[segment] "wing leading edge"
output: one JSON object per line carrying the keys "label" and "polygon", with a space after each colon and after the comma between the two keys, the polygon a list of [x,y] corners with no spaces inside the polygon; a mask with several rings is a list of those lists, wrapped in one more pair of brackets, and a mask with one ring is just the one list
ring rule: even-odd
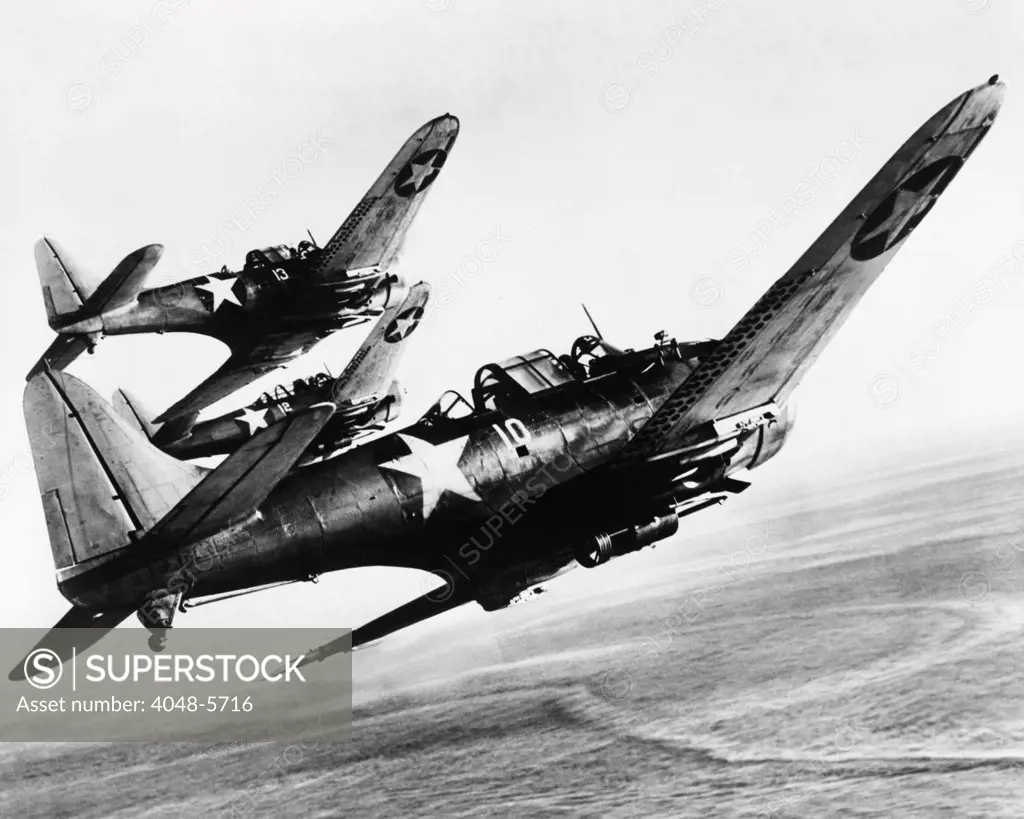
{"label": "wing leading edge", "polygon": [[147,542],[175,545],[195,541],[241,521],[254,512],[296,463],[302,454],[331,418],[336,408],[333,403],[327,402],[314,406],[261,430],[210,472],[165,516],[143,538]]}
{"label": "wing leading edge", "polygon": [[[399,251],[410,226],[427,192],[437,178],[459,133],[459,119],[446,113],[426,123],[409,138],[320,253],[308,281],[328,303],[334,303],[339,295],[350,294],[355,281],[366,290],[372,282],[386,282],[385,272]],[[231,345],[231,356],[217,371],[154,420],[158,423],[168,422],[202,410],[311,349],[323,336],[325,330],[340,329],[343,325],[285,328],[274,334],[239,340]],[[61,361],[71,361],[86,348],[82,344],[73,348],[55,343],[48,355]]]}
{"label": "wing leading edge", "polygon": [[458,135],[460,121],[453,115],[445,114],[425,124],[409,138],[323,249],[311,278],[314,284],[326,286],[343,283],[350,272],[364,271],[369,268],[385,271],[399,250],[407,232],[428,190],[437,178]]}
{"label": "wing leading edge", "polygon": [[320,339],[313,330],[295,330],[270,334],[254,343],[245,340],[232,344],[230,357],[213,373],[189,393],[154,419],[154,423],[170,422],[200,411],[255,381],[264,375],[289,363],[312,348]]}
{"label": "wing leading edge", "polygon": [[959,96],[929,119],[896,153],[796,263],[764,295],[625,446],[622,462],[636,462],[668,452],[685,443],[686,433],[702,424],[773,402],[782,404],[916,226],[920,223],[992,125],[1003,98],[1004,85],[996,78]]}
{"label": "wing leading edge", "polygon": [[332,398],[341,412],[353,406],[361,406],[379,399],[385,395],[390,387],[409,338],[423,320],[430,293],[429,283],[421,282],[412,287],[405,299],[385,311],[349,363],[332,385]]}

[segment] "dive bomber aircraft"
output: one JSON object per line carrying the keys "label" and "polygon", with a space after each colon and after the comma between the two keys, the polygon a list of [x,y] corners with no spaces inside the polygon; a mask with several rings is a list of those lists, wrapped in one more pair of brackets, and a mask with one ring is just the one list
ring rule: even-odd
{"label": "dive bomber aircraft", "polygon": [[[876,278],[935,203],[991,127],[1005,90],[995,77],[947,104],[910,137],[818,239],[721,340],[684,343],[660,335],[649,349],[618,351],[598,335],[580,338],[565,357],[541,349],[482,367],[476,375],[470,402],[450,391],[413,425],[302,468],[293,467],[340,409],[332,400],[319,401],[258,431],[211,471],[168,456],[78,378],[47,367],[30,375],[23,404],[60,592],[73,604],[58,626],[94,626],[95,640],[135,612],[154,634],[164,633],[183,603],[312,578],[326,572],[375,564],[432,571],[446,584],[305,655],[312,662],[474,600],[489,611],[506,606],[523,592],[577,564],[591,569],[676,534],[680,518],[718,503],[749,485],[735,476],[777,455],[793,424],[791,393]],[[57,628],[40,644],[68,654]],[[10,673],[13,680],[25,676],[21,664]]]}
{"label": "dive bomber aircraft", "polygon": [[394,374],[410,337],[424,316],[430,286],[422,282],[411,288],[406,298],[387,308],[340,376],[334,378],[328,373],[319,373],[307,379],[296,379],[290,387],[282,385],[262,394],[258,400],[243,409],[191,425],[184,431],[177,424],[155,425],[139,400],[122,389],[115,392],[113,403],[118,412],[140,428],[156,446],[179,459],[190,459],[231,453],[258,431],[294,413],[326,401],[334,403],[338,410],[298,464],[331,455],[352,444],[355,440],[380,431],[397,418],[401,408],[402,392]]}
{"label": "dive bomber aircraft", "polygon": [[248,252],[242,272],[228,270],[157,288],[143,289],[146,279],[163,254],[161,245],[149,245],[128,255],[100,284],[91,283],[52,239],[40,239],[34,250],[48,319],[58,336],[33,371],[65,368],[86,349],[91,350],[102,335],[137,333],[191,332],[209,335],[228,344],[232,355],[215,373],[154,420],[175,423],[175,432],[184,434],[200,410],[304,353],[333,332],[375,318],[392,300],[391,289],[399,282],[389,269],[427,192],[439,174],[458,135],[458,119],[447,114],[426,123],[410,137],[324,248],[304,240],[294,248],[283,245]]}

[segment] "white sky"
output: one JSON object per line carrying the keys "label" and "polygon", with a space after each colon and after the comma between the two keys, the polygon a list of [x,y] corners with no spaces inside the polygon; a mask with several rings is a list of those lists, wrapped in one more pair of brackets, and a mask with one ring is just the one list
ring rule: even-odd
{"label": "white sky", "polygon": [[[802,476],[871,457],[871,452],[947,436],[969,443],[986,430],[1015,423],[1024,404],[1019,385],[1024,272],[951,331],[936,352],[936,324],[1024,235],[1024,105],[1024,13],[1009,0],[932,0],[766,3],[755,1],[584,3],[406,0],[399,2],[185,3],[162,24],[152,11],[163,3],[126,1],[21,5],[5,16],[0,144],[7,194],[0,205],[0,256],[7,272],[0,316],[5,335],[0,451],[8,491],[0,503],[6,555],[0,575],[0,624],[47,626],[68,607],[57,592],[34,477],[18,468],[28,448],[20,402],[24,375],[50,341],[31,251],[43,232],[58,238],[82,265],[103,276],[128,252],[151,241],[167,246],[155,282],[203,274],[188,259],[264,184],[317,132],[332,141],[217,260],[237,270],[249,248],[299,240],[307,227],[325,242],[407,136],[429,118],[450,110],[461,118],[462,133],[411,234],[402,263],[406,277],[439,283],[498,228],[509,241],[422,334],[405,367],[410,422],[447,386],[466,388],[479,365],[539,346],[561,351],[587,327],[578,303],[585,300],[607,336],[622,346],[644,346],[663,327],[681,338],[720,337],[809,244],[914,129],[953,97],[998,71],[1009,84],[1007,103],[994,130],[804,382],[797,432],[771,474]],[[180,397],[226,357],[226,348],[207,338],[168,336],[110,338],[72,370],[106,394],[116,385],[131,387],[156,411]],[[420,577],[380,571],[329,578],[312,594],[301,588],[189,614],[186,625],[222,625],[246,620],[348,626],[424,590]],[[809,174],[834,172],[822,161],[860,134],[860,149],[833,179],[810,183],[816,197],[740,273],[726,259]],[[295,370],[340,369],[361,337],[358,329],[323,344]],[[868,388],[880,374],[895,376],[901,389],[896,404],[881,409],[868,399]],[[706,275],[723,282],[722,299],[710,309],[694,303],[690,291]],[[919,372],[904,357],[916,344],[932,353]],[[237,405],[283,377],[279,373],[227,403]],[[144,18],[155,28],[133,47],[130,36]],[[709,5],[718,9],[700,23],[687,13]]]}

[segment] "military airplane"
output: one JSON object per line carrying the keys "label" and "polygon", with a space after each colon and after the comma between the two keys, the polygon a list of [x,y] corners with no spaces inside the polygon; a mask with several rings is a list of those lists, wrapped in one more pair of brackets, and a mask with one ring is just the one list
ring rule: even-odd
{"label": "military airplane", "polygon": [[153,244],[131,253],[99,285],[89,279],[51,238],[38,240],[35,253],[49,325],[59,334],[32,372],[46,368],[63,370],[83,352],[92,349],[103,334],[187,332],[211,335],[230,346],[231,356],[216,372],[159,416],[157,422],[180,421],[290,361],[336,331],[375,318],[390,302],[397,277],[388,271],[427,192],[439,174],[458,135],[458,119],[447,114],[426,123],[410,137],[324,248],[310,241],[249,251],[242,271],[227,270],[153,289],[143,289],[146,279],[161,257],[163,246]]}
{"label": "military airplane", "polygon": [[[576,565],[592,569],[678,533],[681,518],[721,502],[749,485],[736,474],[754,469],[779,453],[793,425],[792,394],[801,379],[877,277],[936,202],[988,131],[1002,102],[1004,87],[995,77],[947,104],[910,137],[818,239],[722,339],[682,344],[661,335],[649,349],[618,351],[598,335],[581,338],[566,357],[538,350],[479,368],[469,401],[449,391],[415,424],[308,467],[292,468],[338,409],[325,400],[259,431],[210,472],[163,454],[86,385],[64,372],[39,371],[26,385],[25,412],[60,591],[73,605],[57,626],[91,626],[96,639],[135,612],[155,635],[170,626],[178,606],[353,567],[383,565],[422,569],[444,580],[440,587],[306,654],[306,661],[320,660],[470,601],[494,611],[538,584]],[[57,628],[42,643],[69,654]]]}
{"label": "military airplane", "polygon": [[401,407],[402,391],[395,377],[397,366],[411,336],[424,316],[429,297],[429,284],[419,283],[411,288],[406,298],[387,308],[340,376],[335,378],[328,373],[319,373],[307,379],[295,379],[291,386],[280,385],[243,409],[195,424],[189,423],[184,431],[179,424],[154,424],[140,400],[121,389],[115,392],[113,404],[120,414],[139,427],[156,446],[179,459],[190,459],[231,453],[259,430],[319,403],[331,400],[338,409],[298,465],[333,454],[351,445],[355,440],[380,431],[397,419]]}

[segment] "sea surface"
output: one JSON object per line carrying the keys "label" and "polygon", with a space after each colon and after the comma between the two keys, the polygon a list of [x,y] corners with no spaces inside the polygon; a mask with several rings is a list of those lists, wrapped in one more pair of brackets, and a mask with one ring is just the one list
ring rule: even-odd
{"label": "sea surface", "polygon": [[887,466],[829,483],[810,479],[800,492],[753,489],[730,505],[684,522],[681,535],[657,548],[557,580],[537,599],[498,613],[455,612],[356,653],[353,740],[330,745],[7,745],[0,748],[0,817],[344,816],[1001,817],[1024,817],[1024,449],[1014,449]]}

